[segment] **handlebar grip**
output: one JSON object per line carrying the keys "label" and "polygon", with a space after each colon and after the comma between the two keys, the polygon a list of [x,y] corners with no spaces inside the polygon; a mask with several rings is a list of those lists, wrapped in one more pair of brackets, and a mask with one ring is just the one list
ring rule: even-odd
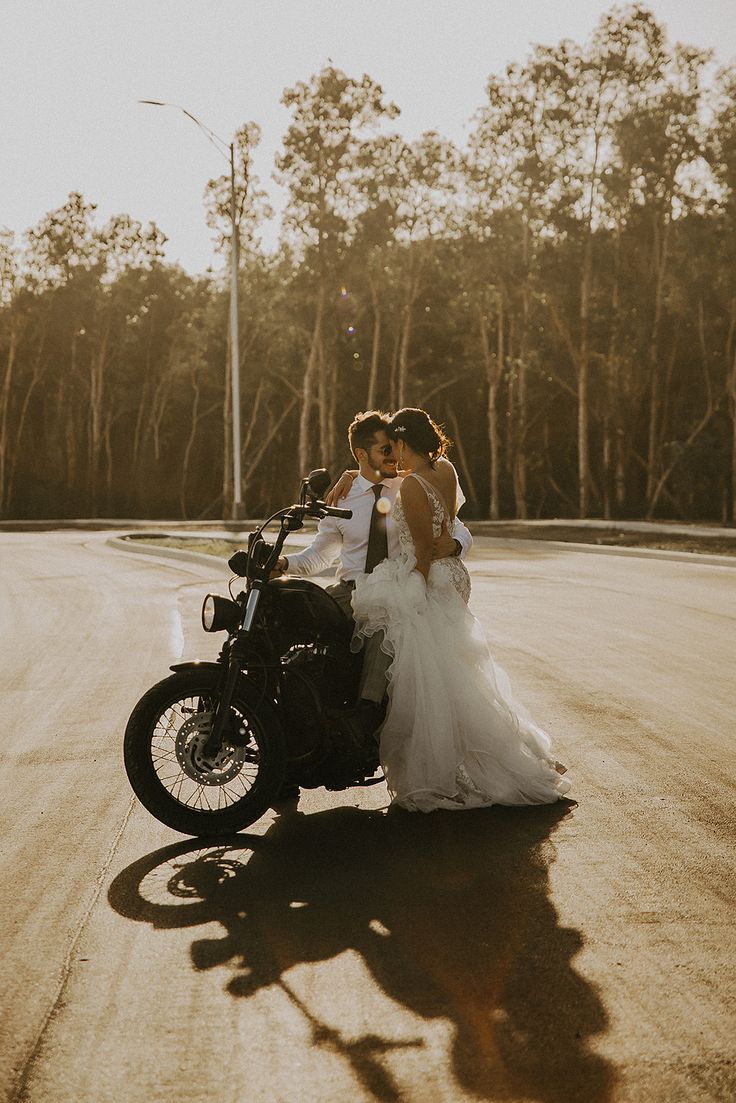
{"label": "handlebar grip", "polygon": [[335,507],[324,506],[324,511],[326,515],[347,519],[351,519],[353,515],[352,510]]}

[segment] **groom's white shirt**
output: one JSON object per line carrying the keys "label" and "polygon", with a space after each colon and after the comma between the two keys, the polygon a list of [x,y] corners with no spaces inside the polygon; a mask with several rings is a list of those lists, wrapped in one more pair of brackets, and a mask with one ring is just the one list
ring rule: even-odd
{"label": "groom's white shirt", "polygon": [[[337,580],[354,581],[364,572],[371,516],[375,499],[373,491],[374,484],[361,475],[357,475],[346,498],[340,501],[339,507],[352,509],[352,519],[326,517],[320,521],[315,539],[304,551],[288,556],[288,573],[301,576],[316,574],[330,567],[339,556],[340,563],[336,573]],[[473,538],[466,526],[456,517],[451,535],[462,545],[461,557],[465,557],[472,546]],[[389,558],[395,558],[399,552],[399,540],[390,510],[386,520],[386,528]],[[387,499],[392,507],[402,482],[401,478],[382,479],[385,489],[380,497]]]}

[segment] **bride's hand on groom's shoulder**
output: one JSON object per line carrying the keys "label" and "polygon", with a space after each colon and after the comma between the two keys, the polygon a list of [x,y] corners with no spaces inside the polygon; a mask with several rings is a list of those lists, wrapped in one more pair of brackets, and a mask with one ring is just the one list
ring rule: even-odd
{"label": "bride's hand on groom's shoulder", "polygon": [[352,488],[353,482],[358,473],[358,470],[347,470],[341,476],[325,497],[325,501],[328,506],[336,506],[339,501],[346,497]]}

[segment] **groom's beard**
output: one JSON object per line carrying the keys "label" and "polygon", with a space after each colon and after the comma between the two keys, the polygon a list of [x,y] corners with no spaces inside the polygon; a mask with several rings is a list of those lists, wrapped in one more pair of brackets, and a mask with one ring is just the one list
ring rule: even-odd
{"label": "groom's beard", "polygon": [[397,466],[395,462],[390,465],[382,465],[379,469],[379,473],[382,478],[394,478],[397,474]]}

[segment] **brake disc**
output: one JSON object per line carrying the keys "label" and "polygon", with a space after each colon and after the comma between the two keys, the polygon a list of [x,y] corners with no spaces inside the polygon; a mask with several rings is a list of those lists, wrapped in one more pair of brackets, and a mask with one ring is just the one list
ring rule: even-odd
{"label": "brake disc", "polygon": [[214,712],[197,712],[183,723],[177,734],[176,743],[176,757],[181,768],[187,776],[198,784],[221,786],[233,779],[240,772],[247,757],[247,748],[243,746],[235,746],[223,744],[217,755],[205,754],[204,747],[211,733],[214,716]]}

